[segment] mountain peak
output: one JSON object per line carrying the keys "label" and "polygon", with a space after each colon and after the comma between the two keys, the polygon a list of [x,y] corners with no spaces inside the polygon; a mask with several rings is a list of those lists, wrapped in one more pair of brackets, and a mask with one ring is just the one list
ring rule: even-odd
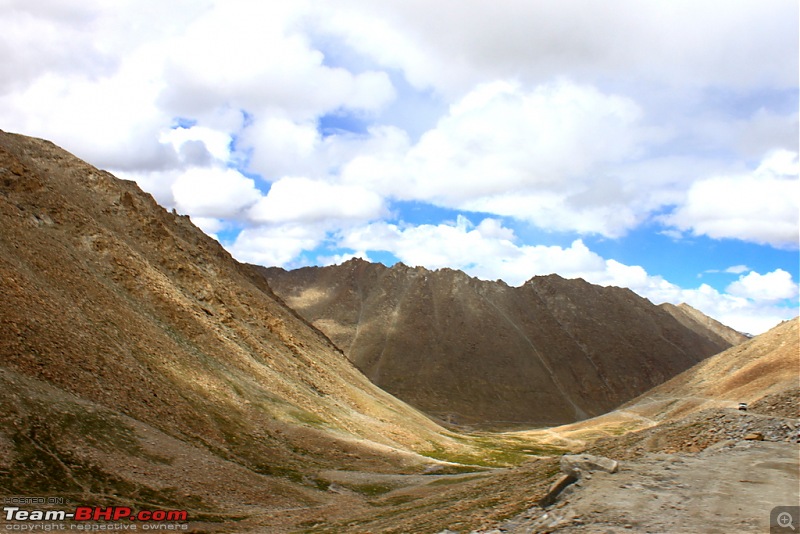
{"label": "mountain peak", "polygon": [[272,289],[302,316],[326,333],[374,383],[429,414],[444,420],[480,425],[551,424],[573,421],[606,412],[705,358],[732,345],[718,336],[706,335],[696,321],[692,329],[628,289],[592,285],[582,279],[568,280],[556,274],[534,277],[520,287],[475,279],[460,271],[446,268],[434,270],[397,264],[390,269],[379,267],[360,269],[352,277],[350,268],[332,265],[312,272],[262,270]]}

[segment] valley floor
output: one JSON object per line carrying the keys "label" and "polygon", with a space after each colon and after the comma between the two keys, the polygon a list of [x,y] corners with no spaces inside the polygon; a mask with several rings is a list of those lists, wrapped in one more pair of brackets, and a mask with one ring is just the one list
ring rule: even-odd
{"label": "valley floor", "polygon": [[[550,507],[543,509],[536,504],[558,475],[558,456],[534,458],[513,469],[486,469],[472,473],[393,475],[332,471],[319,474],[332,482],[330,489],[347,497],[338,504],[350,507],[333,512],[339,519],[298,510],[294,513],[306,516],[305,530],[290,529],[286,532],[364,533],[475,534],[575,532],[588,533],[642,532],[679,534],[745,532],[769,532],[770,512],[775,506],[797,506],[800,502],[800,449],[796,400],[792,400],[790,410],[782,406],[761,407],[767,413],[741,412],[735,409],[711,407],[675,421],[668,421],[622,435],[609,435],[583,447],[584,451],[620,460],[620,470],[614,474],[592,473],[567,488]],[[258,517],[241,523],[242,532],[258,532]],[[274,518],[261,517],[263,527],[280,528]],[[796,392],[789,392],[776,398],[785,404]],[[612,427],[602,418],[599,427],[605,432]],[[631,417],[609,414],[610,419]],[[365,496],[365,490],[373,490],[373,496]],[[558,436],[559,429],[548,430]],[[519,437],[520,432],[505,435]]]}

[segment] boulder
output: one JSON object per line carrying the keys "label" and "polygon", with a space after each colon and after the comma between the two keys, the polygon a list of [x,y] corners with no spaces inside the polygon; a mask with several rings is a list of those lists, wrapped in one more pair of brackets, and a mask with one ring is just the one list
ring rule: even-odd
{"label": "boulder", "polygon": [[561,457],[561,470],[564,474],[572,476],[579,479],[582,473],[586,473],[594,471],[602,471],[610,473],[615,473],[618,469],[618,462],[605,457],[585,454],[577,455],[565,455]]}

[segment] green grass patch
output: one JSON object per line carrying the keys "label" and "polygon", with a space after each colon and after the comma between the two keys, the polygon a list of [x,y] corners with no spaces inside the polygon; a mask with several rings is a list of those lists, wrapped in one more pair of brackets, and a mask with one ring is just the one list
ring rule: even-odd
{"label": "green grass patch", "polygon": [[468,447],[466,452],[460,452],[445,448],[437,444],[433,444],[433,448],[420,453],[426,456],[443,461],[465,465],[487,467],[492,468],[517,466],[531,457],[560,455],[568,452],[564,448],[532,442],[516,438],[512,438],[483,434],[479,435],[468,436],[464,443]]}

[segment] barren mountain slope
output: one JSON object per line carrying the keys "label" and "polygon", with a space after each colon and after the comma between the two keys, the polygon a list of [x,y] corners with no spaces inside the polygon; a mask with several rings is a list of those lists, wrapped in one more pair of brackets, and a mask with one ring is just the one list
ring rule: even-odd
{"label": "barren mountain slope", "polygon": [[598,287],[579,280],[565,280],[555,275],[533,278],[518,289],[499,282],[481,281],[449,269],[434,271],[397,264],[391,268],[355,259],[338,266],[287,271],[277,268],[261,268],[275,293],[326,334],[376,384],[430,414],[456,423],[501,425],[565,423],[604,413],[706,358],[731,346],[729,342],[700,328],[696,322],[688,329],[670,314],[626,289]]}
{"label": "barren mountain slope", "polygon": [[[794,417],[800,417],[797,408],[800,398],[800,359],[798,318],[784,322],[767,332],[705,360],[650,391],[630,403],[632,409],[651,412],[661,417],[668,415],[672,417],[691,411],[714,406],[735,407],[739,402],[756,403],[752,408],[759,410],[759,402],[764,403],[763,409],[769,411],[769,399],[790,398],[794,395],[794,413],[785,413]],[[659,406],[664,404],[664,413],[652,412]]]}
{"label": "barren mountain slope", "polygon": [[[664,383],[657,386],[608,413],[588,420],[551,428],[546,431],[523,431],[518,434],[533,437],[556,436],[561,439],[575,442],[590,441],[602,436],[617,436],[626,432],[676,422],[680,426],[703,410],[736,410],[740,402],[749,403],[748,412],[781,417],[800,418],[800,336],[798,332],[800,320],[794,319],[782,323],[769,331],[702,361]],[[702,436],[706,440],[720,436]]]}
{"label": "barren mountain slope", "polygon": [[[330,504],[346,497],[319,489],[319,469],[417,470],[426,460],[411,451],[448,450],[470,454],[470,446],[461,444],[423,415],[374,386],[320,333],[273,296],[264,279],[232,258],[185,217],[167,213],[135,185],[92,167],[46,141],[0,132],[0,437],[0,490],[7,495],[37,493],[73,495],[78,503],[118,501],[190,507],[197,514],[231,513],[255,502],[278,518],[283,509]],[[323,512],[335,517],[337,508]]]}
{"label": "barren mountain slope", "polygon": [[665,303],[659,306],[669,313],[680,322],[700,335],[707,337],[717,343],[728,343],[735,346],[751,339],[746,335],[732,329],[707,316],[698,310],[684,303],[677,305]]}

